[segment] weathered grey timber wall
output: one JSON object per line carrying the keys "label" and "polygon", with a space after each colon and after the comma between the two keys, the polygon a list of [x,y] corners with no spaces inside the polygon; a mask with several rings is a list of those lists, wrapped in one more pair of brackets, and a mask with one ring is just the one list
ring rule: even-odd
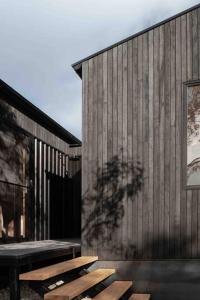
{"label": "weathered grey timber wall", "polygon": [[[94,239],[94,243],[83,245],[83,254],[95,253],[102,259],[112,259],[167,258],[194,258],[200,256],[200,226],[198,221],[200,217],[200,190],[187,190],[183,183],[182,179],[185,161],[182,159],[184,138],[182,129],[184,100],[183,95],[183,83],[190,80],[196,80],[200,78],[200,9],[198,8],[150,30],[91,58],[82,63],[83,97],[83,132],[82,189],[83,199],[87,193],[94,198],[95,194],[94,186],[96,178],[94,174],[116,155],[124,162],[133,161],[140,161],[144,170],[144,185],[142,191],[130,202],[124,196],[124,215],[118,228],[111,233],[107,227],[107,234],[113,235],[104,247],[100,232]],[[92,205],[83,211],[82,224],[86,224],[93,209]],[[96,201],[101,201],[96,193]]]}

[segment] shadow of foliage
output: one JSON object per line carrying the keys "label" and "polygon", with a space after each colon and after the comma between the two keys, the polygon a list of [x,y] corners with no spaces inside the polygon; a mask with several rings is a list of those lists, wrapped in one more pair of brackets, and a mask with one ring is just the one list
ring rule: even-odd
{"label": "shadow of foliage", "polygon": [[20,148],[22,148],[29,152],[29,146],[26,137],[22,131],[19,127],[16,116],[8,104],[0,100],[0,159],[3,163],[0,166],[0,173],[1,179],[5,181],[9,181],[9,177],[8,179],[5,172],[5,163],[12,169],[17,169],[20,165],[21,161]]}
{"label": "shadow of foliage", "polygon": [[140,162],[134,163],[132,161],[126,162],[122,161],[118,156],[115,156],[104,165],[102,169],[98,168],[96,174],[93,174],[94,182],[92,189],[86,192],[83,198],[83,203],[82,207],[85,217],[86,218],[82,228],[82,243],[85,243],[91,247],[100,236],[102,243],[107,243],[111,238],[116,229],[120,227],[125,212],[124,205],[124,201],[134,201],[135,197],[142,187],[144,179],[143,175],[144,171]]}

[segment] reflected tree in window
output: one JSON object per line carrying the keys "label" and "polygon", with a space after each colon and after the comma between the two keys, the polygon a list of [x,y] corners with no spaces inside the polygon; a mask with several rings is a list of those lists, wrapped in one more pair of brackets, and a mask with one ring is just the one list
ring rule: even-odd
{"label": "reflected tree in window", "polygon": [[30,154],[29,139],[20,129],[15,114],[10,106],[0,98],[0,241],[9,241],[13,239],[17,240],[26,237],[27,224],[28,202],[28,194],[27,183],[29,179],[29,166]]}
{"label": "reflected tree in window", "polygon": [[190,185],[199,185],[200,183],[200,85],[194,85],[196,86],[191,86],[187,88],[187,184]]}

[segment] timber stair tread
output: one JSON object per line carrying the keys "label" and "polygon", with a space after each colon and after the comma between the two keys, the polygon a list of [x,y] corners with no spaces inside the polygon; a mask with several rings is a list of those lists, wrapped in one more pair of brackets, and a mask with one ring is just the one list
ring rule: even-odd
{"label": "timber stair tread", "polygon": [[135,294],[131,295],[132,296],[128,299],[131,300],[150,300],[150,294]]}
{"label": "timber stair tread", "polygon": [[24,273],[20,274],[19,277],[20,280],[37,281],[42,281],[53,277],[67,272],[71,271],[89,264],[94,262],[98,260],[98,256],[82,256],[76,258],[59,263],[48,266]]}
{"label": "timber stair tread", "polygon": [[106,288],[101,292],[94,297],[93,300],[117,300],[121,298],[129,289],[130,288],[132,287],[133,283],[132,281],[114,281],[111,285]]}
{"label": "timber stair tread", "polygon": [[82,276],[81,277],[70,282],[44,295],[44,299],[47,300],[70,300],[80,295],[84,292],[95,286],[103,281],[113,274],[115,273],[115,269],[97,269],[86,275]]}

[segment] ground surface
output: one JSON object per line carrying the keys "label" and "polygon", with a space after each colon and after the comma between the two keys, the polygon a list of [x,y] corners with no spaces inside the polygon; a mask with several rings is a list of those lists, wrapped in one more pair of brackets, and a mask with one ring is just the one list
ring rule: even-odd
{"label": "ground surface", "polygon": [[[22,284],[21,287],[21,300],[42,300],[43,298],[41,297],[31,289],[28,286],[28,284]],[[0,299],[3,300],[9,300],[9,288],[5,288],[0,290]]]}

